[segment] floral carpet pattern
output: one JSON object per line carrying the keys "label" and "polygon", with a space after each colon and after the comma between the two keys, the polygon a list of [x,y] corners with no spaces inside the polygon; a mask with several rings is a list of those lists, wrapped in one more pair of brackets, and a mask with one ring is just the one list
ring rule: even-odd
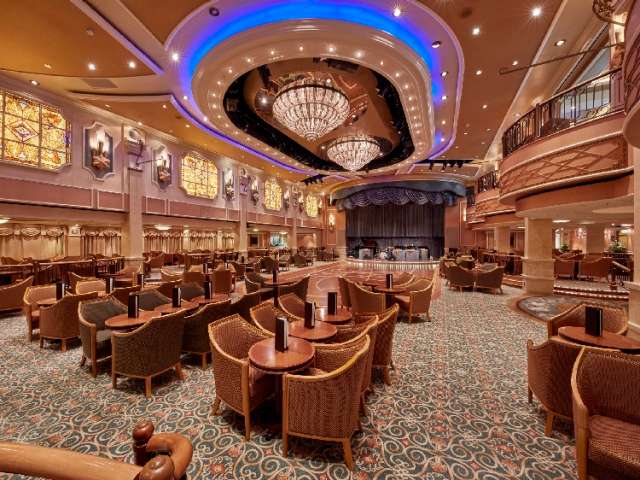
{"label": "floral carpet pattern", "polygon": [[[526,339],[542,342],[546,336],[544,325],[508,308],[507,303],[522,291],[506,287],[504,295],[450,291],[445,286],[431,305],[431,322],[398,323],[395,339],[393,384],[387,387],[377,377],[373,393],[367,397],[368,415],[362,418],[363,430],[352,438],[356,469],[350,473],[343,464],[340,445],[292,438],[289,458],[282,458],[281,435],[269,428],[269,407],[255,413],[251,442],[245,442],[242,418],[223,406],[221,416],[213,416],[211,406],[215,395],[211,368],[201,371],[196,360],[186,360],[186,381],[179,382],[170,372],[154,380],[153,398],[145,399],[141,382],[121,380],[117,391],[112,389],[106,367],[94,380],[80,363],[79,347],[62,354],[55,347],[39,349],[37,342],[26,343],[22,316],[1,318],[0,359],[0,439],[26,442],[132,461],[130,433],[137,420],[151,418],[159,431],[176,431],[185,434],[194,444],[194,455],[188,471],[189,479],[479,479],[575,479],[576,475],[573,442],[569,427],[560,425],[550,438],[544,436],[544,417],[537,402],[528,405],[526,389]],[[312,285],[329,289],[339,272],[346,273],[340,263],[331,269],[314,273]],[[0,478],[16,478],[0,473]]]}

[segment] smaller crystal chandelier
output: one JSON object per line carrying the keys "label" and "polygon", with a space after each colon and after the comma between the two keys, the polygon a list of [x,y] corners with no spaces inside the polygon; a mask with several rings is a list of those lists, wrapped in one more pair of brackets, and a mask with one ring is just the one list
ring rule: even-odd
{"label": "smaller crystal chandelier", "polygon": [[359,135],[355,136],[347,136],[338,138],[331,142],[327,148],[327,155],[329,159],[350,171],[356,171],[380,155],[381,151],[380,144],[373,138],[366,135]]}

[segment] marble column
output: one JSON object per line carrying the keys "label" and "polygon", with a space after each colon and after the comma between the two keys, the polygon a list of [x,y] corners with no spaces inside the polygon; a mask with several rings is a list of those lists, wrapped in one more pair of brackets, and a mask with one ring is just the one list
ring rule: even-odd
{"label": "marble column", "polygon": [[537,219],[525,218],[525,255],[523,259],[523,275],[525,282],[525,292],[531,294],[536,294],[549,295],[553,293],[554,283],[554,261],[552,255],[552,223],[551,219]]}
{"label": "marble column", "polygon": [[509,253],[511,250],[510,240],[511,232],[509,226],[494,227],[494,241],[495,249],[500,253]]}
{"label": "marble column", "polygon": [[293,251],[297,250],[298,246],[297,236],[298,218],[299,213],[300,215],[299,206],[290,206],[291,211],[291,215],[292,222],[291,233],[289,241],[289,248]]}
{"label": "marble column", "polygon": [[239,210],[238,238],[237,248],[240,256],[247,258],[247,244],[248,240],[247,227],[247,202],[248,197],[245,195],[240,195],[238,200]]}
{"label": "marble column", "polygon": [[[640,262],[635,260],[633,274],[634,282],[625,282],[625,286],[629,289],[630,293],[629,300],[629,320],[630,326],[635,332],[640,332]],[[634,192],[640,192],[640,149],[633,147],[629,144],[629,164],[634,166]],[[634,215],[634,229],[639,228],[640,222],[640,195],[633,195]],[[637,256],[640,251],[640,235],[634,234],[632,240],[633,252]]]}
{"label": "marble column", "polygon": [[142,204],[141,199],[143,195],[142,176],[144,171],[134,168],[128,168],[128,214],[123,233],[123,253],[126,259],[127,264],[134,265],[140,264],[143,260],[143,235]]}
{"label": "marble column", "polygon": [[605,250],[604,225],[589,225],[585,227],[586,232],[585,253],[593,253],[602,254]]}

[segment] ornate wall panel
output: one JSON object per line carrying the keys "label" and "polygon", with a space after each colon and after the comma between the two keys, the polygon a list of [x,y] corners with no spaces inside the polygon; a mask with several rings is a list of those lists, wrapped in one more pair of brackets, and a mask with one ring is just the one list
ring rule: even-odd
{"label": "ornate wall panel", "polygon": [[558,182],[574,183],[581,178],[589,175],[613,171],[627,167],[627,143],[621,135],[573,147],[519,164],[509,170],[500,173],[500,194],[503,196],[535,187],[542,187]]}
{"label": "ornate wall panel", "polygon": [[205,198],[215,198],[218,190],[218,170],[213,160],[205,158],[194,152],[186,154],[182,159],[181,166],[181,184],[184,190],[190,195]]}
{"label": "ornate wall panel", "polygon": [[270,210],[279,211],[282,207],[282,189],[280,185],[276,181],[272,179],[265,180],[264,189],[264,205],[266,209]]}

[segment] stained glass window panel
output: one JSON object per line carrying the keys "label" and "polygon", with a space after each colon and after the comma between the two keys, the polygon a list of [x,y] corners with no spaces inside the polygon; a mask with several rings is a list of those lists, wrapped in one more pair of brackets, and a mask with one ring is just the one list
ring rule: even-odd
{"label": "stained glass window panel", "polygon": [[264,204],[266,209],[279,211],[282,206],[282,189],[280,185],[274,180],[269,179],[265,182],[264,195]]}
{"label": "stained glass window panel", "polygon": [[205,198],[213,198],[217,195],[218,183],[218,170],[213,161],[205,158],[195,153],[189,153],[182,158],[181,167],[181,176],[182,186],[189,195]]}
{"label": "stained glass window panel", "polygon": [[68,123],[60,113],[51,107],[33,101],[23,97],[6,92],[0,92],[0,110],[2,114],[2,127],[0,132],[2,141],[2,159],[50,170],[54,170],[65,164],[70,162],[70,152],[68,138]]}
{"label": "stained glass window panel", "polygon": [[318,200],[316,196],[312,195],[307,195],[307,196],[305,204],[305,209],[308,216],[314,218],[318,216]]}

